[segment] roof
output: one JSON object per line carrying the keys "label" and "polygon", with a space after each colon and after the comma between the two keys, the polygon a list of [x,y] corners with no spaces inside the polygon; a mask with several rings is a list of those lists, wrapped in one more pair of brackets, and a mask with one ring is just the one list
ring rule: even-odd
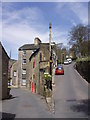
{"label": "roof", "polygon": [[46,45],[47,46],[48,45],[49,47],[49,43],[40,43],[37,48],[38,49],[35,49],[34,53],[30,56],[29,60],[31,61],[32,57],[36,55],[39,51],[41,47],[41,46]]}
{"label": "roof", "polygon": [[30,56],[29,60],[31,61],[32,57],[34,56],[39,52],[40,48],[36,49],[34,53]]}
{"label": "roof", "polygon": [[21,50],[34,50],[40,47],[37,45],[37,46],[33,44],[26,44],[22,46],[18,49]]}
{"label": "roof", "polygon": [[20,47],[19,50],[19,51],[22,50],[34,50],[34,53],[30,56],[29,60],[31,60],[33,56],[35,56],[37,52],[38,52],[42,45],[43,48],[43,45],[49,46],[49,43],[40,43],[39,45],[31,44],[26,44]]}
{"label": "roof", "polygon": [[49,45],[49,43],[40,43],[39,45],[31,44],[26,44],[20,47],[19,50],[34,50],[39,48],[41,44],[42,45]]}

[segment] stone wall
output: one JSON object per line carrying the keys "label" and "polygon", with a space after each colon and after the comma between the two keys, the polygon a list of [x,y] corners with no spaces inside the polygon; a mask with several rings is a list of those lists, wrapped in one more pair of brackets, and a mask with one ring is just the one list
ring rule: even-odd
{"label": "stone wall", "polygon": [[[12,85],[18,87],[18,62],[15,62],[12,66],[11,71],[11,75]],[[16,72],[16,77],[14,74],[15,70]]]}
{"label": "stone wall", "polygon": [[[32,66],[31,64],[32,68],[31,71],[32,69],[32,80],[31,89],[34,93],[35,91],[35,82],[36,84],[36,92],[40,94],[42,94],[42,92],[40,92],[44,89],[43,86],[43,76],[44,72],[49,72],[49,59],[48,50],[49,49],[45,48],[45,46],[41,48],[40,48],[39,52],[37,52],[35,56],[32,57],[31,62]],[[35,68],[33,68],[33,63],[35,59]],[[35,78],[33,78],[33,75],[35,75]],[[41,54],[41,59],[40,57]]]}
{"label": "stone wall", "polygon": [[[0,62],[1,66],[0,67],[3,67],[1,68],[2,70],[0,72],[0,79],[1,77],[0,82],[2,86],[1,92],[2,90],[2,96],[0,96],[0,99],[4,99],[7,98],[7,94],[8,84],[8,68],[9,58],[6,52],[0,43]],[[1,87],[1,86],[0,85],[0,87]],[[1,94],[0,93],[0,95],[1,95]]]}
{"label": "stone wall", "polygon": [[2,47],[0,43],[0,101],[2,98]]}
{"label": "stone wall", "polygon": [[[31,66],[31,63],[29,62],[29,59],[32,53],[32,50],[26,50],[26,56],[23,55],[23,51],[19,51],[19,55],[18,55],[18,81],[19,81],[19,86],[22,86],[22,81],[23,79],[26,79],[26,87],[29,88],[29,84],[30,84],[30,78],[31,78],[31,68],[30,67]],[[22,71],[21,71],[22,69],[26,69],[26,75],[23,76],[22,74]],[[26,59],[26,64],[23,64],[23,59]],[[24,76],[25,78],[23,78]],[[22,79],[23,78],[23,79]]]}

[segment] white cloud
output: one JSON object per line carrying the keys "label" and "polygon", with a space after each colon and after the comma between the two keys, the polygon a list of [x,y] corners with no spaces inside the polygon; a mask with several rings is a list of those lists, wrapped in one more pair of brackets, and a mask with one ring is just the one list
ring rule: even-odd
{"label": "white cloud", "polygon": [[62,30],[59,28],[55,28],[52,32],[52,41],[58,43],[64,43],[62,44],[66,45],[68,41],[67,40],[68,31],[66,30]]}
{"label": "white cloud", "polygon": [[[76,18],[74,17],[78,18],[78,23],[80,21],[81,24],[88,24],[88,3],[76,2],[77,3],[71,2],[67,2],[69,3],[65,3],[57,4],[56,10],[57,12],[60,16],[65,18],[73,24],[71,25],[76,25],[77,22],[76,22],[74,18]],[[63,13],[65,14],[62,14]]]}
{"label": "white cloud", "polygon": [[[43,42],[49,42],[49,32],[48,30],[45,32],[44,33],[40,31],[40,33],[38,29],[31,27],[33,26],[28,26],[26,23],[25,25],[21,24],[6,25],[4,24],[3,32],[2,36],[3,34],[3,43],[7,42],[8,46],[9,50],[8,48],[8,54],[11,48],[13,51],[12,51],[14,55],[11,56],[14,57],[15,57],[16,51],[18,55],[18,48],[24,44],[30,44],[34,42],[34,38],[37,37],[39,37],[42,41]],[[52,31],[52,39],[53,37],[52,41],[55,41],[57,43],[63,43],[66,39],[66,35],[65,37],[66,33],[65,32],[61,32],[60,29],[58,33],[58,30],[54,29]],[[43,25],[42,27],[44,27]]]}
{"label": "white cloud", "polygon": [[[4,43],[9,46],[5,46],[5,49],[6,47],[9,54],[11,48],[12,52],[12,56],[13,58],[17,58],[18,52],[18,48],[24,44],[30,44],[34,42],[35,41],[33,41],[35,37],[39,37],[42,41],[43,42],[49,42],[49,34],[48,25],[47,27],[41,22],[44,18],[42,17],[44,17],[41,10],[40,9],[36,7],[32,8],[26,8],[20,9],[17,11],[12,8],[12,4],[10,3],[9,5],[3,8],[3,14],[4,18],[3,19],[3,27],[2,31],[3,43]],[[52,28],[52,41],[55,41],[57,43],[66,43],[63,45],[66,45],[68,41],[66,40],[67,36],[67,30],[62,30],[58,28]],[[79,12],[80,18],[82,18],[85,16],[80,12]],[[72,24],[74,25],[76,24],[74,20],[71,20]],[[73,9],[77,9],[74,7],[75,8],[71,7],[72,11],[77,15]],[[78,10],[78,12],[80,8],[84,8],[81,6]],[[62,10],[62,6],[60,6],[61,8]],[[85,7],[84,9],[86,10]],[[38,21],[39,23],[36,22]]]}
{"label": "white cloud", "polygon": [[3,22],[0,23],[2,23],[2,27],[0,29],[2,28],[2,35],[3,41],[2,41],[5,46],[6,44],[5,49],[6,47],[9,54],[10,49],[13,49],[13,53],[14,53],[12,57],[16,57],[17,56],[16,53],[16,51],[18,55],[18,48],[24,44],[29,44],[33,43],[34,38],[38,36],[39,38],[45,42],[47,42],[48,38],[48,33],[41,29],[42,28],[46,28],[46,26],[41,25],[43,24],[38,25],[37,21],[39,21],[43,19],[43,15],[41,10],[39,8],[35,7],[31,8],[33,7],[28,8],[28,7],[17,10],[13,10],[15,9],[13,8],[12,7],[13,4],[8,4],[8,8],[7,5],[5,6],[3,6]]}
{"label": "white cloud", "polygon": [[74,13],[80,20],[82,24],[88,24],[88,6],[86,7],[84,6],[84,2],[83,4],[81,3],[74,3],[76,4],[72,3],[71,2],[70,7],[71,9]]}
{"label": "white cloud", "polygon": [[41,40],[46,41],[47,39],[47,35],[49,34],[45,33],[41,33],[37,31],[39,30],[35,30],[37,29],[31,27],[27,25],[19,24],[15,24],[11,25],[4,25],[3,32],[2,33],[3,37],[2,35],[3,39],[3,42],[7,41],[9,43],[7,44],[12,46],[8,46],[10,49],[13,49],[13,51],[17,51],[18,48],[24,44],[29,44],[33,43],[34,38],[38,36],[38,38],[39,36]]}
{"label": "white cloud", "polygon": [[[4,16],[7,18],[3,20],[5,21],[3,22],[8,23],[12,23],[12,21],[18,22],[22,23],[20,22],[26,23],[30,23],[31,20],[33,22],[41,18],[43,19],[42,11],[38,8],[36,7],[31,8],[33,7],[29,8],[31,7],[26,7],[22,9],[18,10],[13,10],[15,9],[11,8],[12,4],[8,4],[10,5],[7,4],[7,5],[5,8],[3,6],[3,16]],[[7,8],[8,5],[8,9]],[[9,9],[10,7],[10,11]]]}

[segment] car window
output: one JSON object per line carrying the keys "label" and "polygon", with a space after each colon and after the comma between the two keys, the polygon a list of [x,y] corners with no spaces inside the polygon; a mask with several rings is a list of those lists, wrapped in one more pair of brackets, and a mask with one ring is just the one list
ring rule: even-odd
{"label": "car window", "polygon": [[68,60],[63,61],[66,62],[68,62]]}
{"label": "car window", "polygon": [[58,67],[57,70],[62,70],[63,68],[62,67]]}

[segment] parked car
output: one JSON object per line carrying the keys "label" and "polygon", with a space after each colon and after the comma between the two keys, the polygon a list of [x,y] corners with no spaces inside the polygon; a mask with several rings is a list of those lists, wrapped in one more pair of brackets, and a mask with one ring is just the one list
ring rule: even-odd
{"label": "parked car", "polygon": [[66,59],[68,60],[69,64],[72,63],[72,59],[70,58]]}
{"label": "parked car", "polygon": [[64,62],[64,65],[68,65],[69,63],[68,59],[67,61],[66,59]]}
{"label": "parked car", "polygon": [[64,69],[62,65],[58,65],[56,68],[55,73],[55,75],[64,75]]}

